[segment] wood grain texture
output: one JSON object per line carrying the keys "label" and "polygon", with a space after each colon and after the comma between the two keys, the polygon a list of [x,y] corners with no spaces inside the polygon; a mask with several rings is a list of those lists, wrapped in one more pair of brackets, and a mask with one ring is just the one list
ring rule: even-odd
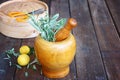
{"label": "wood grain texture", "polygon": [[[0,47],[1,45],[0,50],[0,51],[1,56],[3,52],[4,54],[6,50],[11,50],[9,49],[15,48],[15,51],[18,51],[19,45],[20,47],[21,40],[7,37],[1,34],[0,35]],[[0,65],[4,65],[4,73],[0,75],[0,78],[4,77],[3,78],[3,80],[13,80],[15,73],[16,67],[14,66],[10,67],[9,65],[9,61],[7,61],[3,60],[3,58],[0,60],[4,62],[0,63]],[[15,59],[13,56],[12,60],[15,61]]]}
{"label": "wood grain texture", "polygon": [[0,77],[2,77],[0,80],[5,80],[6,74],[7,74],[7,70],[9,66],[9,61],[4,59],[4,58],[8,57],[4,54],[6,53],[0,53],[0,66],[1,64],[0,69]]}
{"label": "wood grain texture", "polygon": [[[116,29],[113,22],[108,9],[107,8],[106,4],[105,4],[104,0],[88,0],[89,2],[90,7],[93,20],[94,26],[95,24],[95,28],[97,35],[98,41],[100,46],[101,54],[102,52],[103,59],[105,66],[107,74],[109,80],[119,80],[120,78],[120,66],[119,64],[120,58],[119,54],[120,56],[120,39],[119,37]],[[117,8],[113,8],[117,10],[119,9]]]}
{"label": "wood grain texture", "polygon": [[108,76],[108,80],[120,80],[120,51],[103,51],[102,54],[103,54],[104,62],[106,69],[107,74]]}
{"label": "wood grain texture", "polygon": [[108,51],[106,50],[110,51],[114,50],[115,51],[119,51],[120,49],[120,45],[117,44],[120,44],[120,40],[115,27],[113,22],[109,13],[106,5],[104,1],[105,0],[88,0],[89,2],[90,7],[92,15],[93,22],[95,26],[95,31],[96,29],[97,36],[101,50],[104,51]]}
{"label": "wood grain texture", "polygon": [[120,25],[119,27],[120,23],[119,20],[120,22],[120,10],[119,12],[120,8],[120,0],[104,0],[107,2],[108,8],[109,9],[114,21],[116,25],[117,31],[118,29],[119,37],[120,35]]}
{"label": "wood grain texture", "polygon": [[96,34],[95,34],[93,25],[91,19],[88,6],[87,0],[70,0],[70,5],[71,17],[76,18],[78,22],[78,26],[73,30],[73,32],[76,38],[77,42],[77,48],[76,61],[77,74],[78,80],[107,80],[105,73],[103,63],[102,65],[101,55],[99,49],[98,42],[97,44]]}

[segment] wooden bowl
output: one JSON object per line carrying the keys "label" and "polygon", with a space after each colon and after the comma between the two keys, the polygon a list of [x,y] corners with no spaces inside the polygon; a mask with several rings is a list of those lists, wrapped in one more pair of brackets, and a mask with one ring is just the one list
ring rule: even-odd
{"label": "wooden bowl", "polygon": [[28,13],[38,9],[43,8],[46,10],[44,13],[40,14],[40,16],[44,17],[47,12],[48,14],[48,8],[47,4],[41,1],[35,0],[9,0],[11,1],[7,1],[5,2],[0,5],[0,32],[5,35],[9,37],[18,38],[30,38],[35,37],[40,33],[32,27],[28,22],[29,21],[23,22],[18,22],[14,19],[16,18],[12,18],[8,16],[8,13],[14,11],[26,12]]}

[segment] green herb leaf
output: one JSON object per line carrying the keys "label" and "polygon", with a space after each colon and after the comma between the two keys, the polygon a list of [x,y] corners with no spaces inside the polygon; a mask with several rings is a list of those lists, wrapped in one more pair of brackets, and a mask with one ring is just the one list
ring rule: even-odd
{"label": "green herb leaf", "polygon": [[58,13],[56,14],[49,20],[54,21],[52,20],[56,21],[59,17],[59,14]]}
{"label": "green herb leaf", "polygon": [[[19,53],[15,53],[14,48],[10,49],[12,50],[8,50],[4,53],[8,56],[7,57],[3,59],[8,59],[9,60],[9,64],[10,66],[15,65],[13,61],[12,60],[12,56],[15,56],[17,58],[19,55]],[[12,64],[12,62],[13,62],[13,63]]]}
{"label": "green herb leaf", "polygon": [[10,61],[9,60],[9,65],[12,66],[12,62]]}
{"label": "green herb leaf", "polygon": [[30,51],[29,55],[31,55],[35,53],[34,47],[30,47]]}
{"label": "green herb leaf", "polygon": [[28,72],[23,73],[25,74],[25,77],[28,77],[29,76]]}
{"label": "green herb leaf", "polygon": [[22,67],[21,66],[16,64],[16,66],[18,69],[22,69]]}
{"label": "green herb leaf", "polygon": [[8,58],[11,58],[10,55],[14,55],[16,57],[20,56],[19,55],[19,53],[15,53],[14,48],[10,49],[12,50],[8,50],[4,53],[6,53]]}
{"label": "green herb leaf", "polygon": [[59,19],[59,14],[55,14],[54,16],[50,18],[48,14],[47,13],[45,17],[39,17],[41,16],[36,17],[35,15],[30,15],[30,19],[29,22],[35,29],[39,31],[41,37],[46,40],[49,41],[55,41],[55,36],[56,32],[60,30],[65,24],[66,23],[66,19],[64,19],[64,18],[57,21],[58,17]]}
{"label": "green herb leaf", "polygon": [[27,69],[29,69],[30,65],[29,63],[27,66]]}
{"label": "green herb leaf", "polygon": [[36,66],[34,65],[32,66],[33,70],[37,70]]}
{"label": "green herb leaf", "polygon": [[10,59],[11,58],[9,54],[7,54],[7,57]]}
{"label": "green herb leaf", "polygon": [[28,64],[31,65],[39,62],[38,61],[36,58],[30,63]]}
{"label": "green herb leaf", "polygon": [[11,58],[3,58],[9,60]]}

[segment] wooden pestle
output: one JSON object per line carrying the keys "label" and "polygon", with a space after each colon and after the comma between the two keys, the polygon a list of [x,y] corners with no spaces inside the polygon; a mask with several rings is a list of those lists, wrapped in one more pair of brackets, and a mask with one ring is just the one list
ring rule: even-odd
{"label": "wooden pestle", "polygon": [[69,18],[67,22],[64,27],[59,30],[56,34],[55,36],[56,40],[57,41],[61,41],[67,38],[69,35],[72,29],[77,26],[77,21],[73,18]]}

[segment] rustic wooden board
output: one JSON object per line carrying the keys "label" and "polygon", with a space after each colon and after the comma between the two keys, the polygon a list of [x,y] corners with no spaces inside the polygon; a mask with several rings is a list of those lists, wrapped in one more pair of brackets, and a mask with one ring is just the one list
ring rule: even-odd
{"label": "rustic wooden board", "polygon": [[101,55],[99,49],[99,47],[97,41],[96,36],[93,25],[91,19],[89,11],[88,4],[87,0],[70,0],[70,5],[71,17],[72,17],[76,18],[78,22],[78,26],[73,30],[73,32],[76,38],[77,42],[77,47],[76,62],[77,74],[78,80],[107,80],[104,69],[104,66],[102,62]]}
{"label": "rustic wooden board", "polygon": [[7,69],[9,64],[8,60],[3,59],[7,57],[5,54],[6,53],[0,53],[0,66],[1,64],[0,69],[0,77],[2,77],[2,79],[0,79],[1,80],[5,80],[5,77],[7,73]]}
{"label": "rustic wooden board", "polygon": [[106,50],[104,51],[109,50],[109,51],[116,50],[114,51],[120,50],[120,45],[118,45],[120,42],[120,40],[115,27],[113,22],[109,13],[106,5],[104,1],[105,0],[99,0],[101,1],[97,0],[89,0],[89,2],[91,9],[92,16],[96,31],[97,35],[97,36],[101,50],[103,51]]}
{"label": "rustic wooden board", "polygon": [[112,17],[114,21],[119,34],[120,36],[120,10],[119,12],[120,8],[120,0],[105,0],[107,3],[109,11],[110,10]]}
{"label": "rustic wooden board", "polygon": [[[100,48],[103,58],[103,59],[105,66],[107,74],[109,80],[119,80],[120,78],[120,66],[119,64],[120,58],[119,54],[120,56],[120,39],[117,33],[117,31],[115,27],[113,22],[106,5],[104,1],[105,0],[88,0],[89,2],[91,12],[93,20],[94,26],[95,24],[95,29],[96,31],[99,44]],[[117,10],[119,8],[113,8]]]}
{"label": "rustic wooden board", "polygon": [[[0,46],[3,46],[1,47],[0,48],[0,52],[1,56],[5,57],[4,56],[2,53],[3,53],[7,50],[9,50],[13,48],[15,48],[16,51],[18,51],[18,49],[20,46],[21,40],[17,39],[15,39],[3,36],[4,35],[0,34],[0,43],[1,41]],[[3,78],[1,79],[0,80],[13,80],[14,76],[14,75],[16,68],[15,66],[10,67],[9,65],[9,61],[3,60],[3,58],[0,59],[2,62],[0,62],[0,65],[3,65],[4,67],[4,73],[2,74],[0,74],[0,78]],[[14,58],[13,59],[14,61]]]}

